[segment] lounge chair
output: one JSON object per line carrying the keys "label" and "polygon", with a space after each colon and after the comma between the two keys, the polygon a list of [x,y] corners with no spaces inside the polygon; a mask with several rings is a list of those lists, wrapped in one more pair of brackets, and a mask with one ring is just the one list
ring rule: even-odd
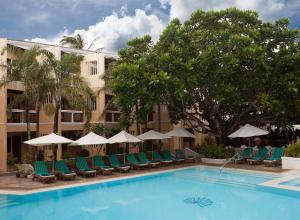
{"label": "lounge chair", "polygon": [[246,147],[248,148],[244,148],[241,154],[240,154],[235,158],[233,159],[235,163],[242,163],[247,161],[247,159],[250,159],[253,151],[254,150],[250,147]]}
{"label": "lounge chair", "polygon": [[75,172],[70,170],[68,166],[66,164],[64,160],[57,160],[55,163],[55,169],[58,175],[59,179],[63,180],[72,179],[74,180],[76,178],[76,174]]}
{"label": "lounge chair", "polygon": [[135,168],[137,169],[141,169],[144,168],[149,167],[149,163],[147,163],[139,162],[136,158],[134,154],[131,153],[127,155],[127,159],[130,164]]}
{"label": "lounge chair", "polygon": [[83,157],[77,157],[75,160],[75,164],[78,171],[76,172],[80,175],[85,176],[83,177],[92,176],[96,176],[96,170],[93,169],[89,167],[87,162],[85,158]]}
{"label": "lounge chair", "polygon": [[117,157],[116,155],[108,155],[108,158],[110,162],[111,166],[120,172],[129,172],[130,168],[130,166],[124,163],[121,163]]}
{"label": "lounge chair", "polygon": [[151,161],[149,160],[144,152],[140,152],[138,155],[139,158],[142,163],[148,163],[151,167],[155,168],[153,167],[156,167],[160,165],[160,162]]}
{"label": "lounge chair", "polygon": [[56,178],[56,176],[48,172],[47,166],[45,161],[35,161],[34,164],[34,171],[35,169],[33,176],[33,182],[36,178],[37,179],[43,183],[46,183],[55,182]]}
{"label": "lounge chair", "polygon": [[96,155],[97,156],[93,156],[92,161],[93,161],[93,165],[96,170],[100,170],[99,171],[102,175],[111,174],[112,174],[112,171],[114,171],[114,168],[110,166],[106,165],[100,156]]}
{"label": "lounge chair", "polygon": [[267,154],[268,152],[267,148],[263,147],[259,148],[259,149],[256,156],[251,158],[252,159],[247,159],[248,164],[250,165],[261,164],[263,160],[265,160],[267,158]]}
{"label": "lounge chair", "polygon": [[272,155],[268,158],[264,160],[263,159],[263,163],[267,166],[275,166],[280,164],[281,162],[281,157],[282,157],[284,153],[284,149],[281,147],[275,147],[274,149],[273,147]]}
{"label": "lounge chair", "polygon": [[171,154],[170,150],[164,150],[163,149],[162,154],[165,160],[171,160],[176,163],[180,163],[184,162],[184,159],[178,158],[177,158]]}
{"label": "lounge chair", "polygon": [[176,158],[181,159],[183,159],[187,162],[196,162],[196,157],[194,156],[185,156],[184,151],[180,149],[176,149],[175,152]]}
{"label": "lounge chair", "polygon": [[152,152],[153,156],[153,161],[156,162],[160,162],[165,165],[169,165],[173,163],[173,160],[165,159],[160,156],[159,152],[155,150],[155,151]]}

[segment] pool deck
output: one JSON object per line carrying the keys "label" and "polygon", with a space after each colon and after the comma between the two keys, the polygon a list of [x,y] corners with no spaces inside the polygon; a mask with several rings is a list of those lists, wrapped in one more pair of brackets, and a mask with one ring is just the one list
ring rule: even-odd
{"label": "pool deck", "polygon": [[[44,184],[40,182],[25,178],[16,178],[13,173],[4,175],[0,175],[0,194],[20,194],[18,195],[28,194],[32,193],[58,189],[71,187],[76,186],[87,185],[95,183],[105,182],[113,180],[125,179],[127,178],[140,176],[163,172],[196,166],[205,166],[218,167],[217,165],[213,166],[213,165],[206,164],[199,162],[194,163],[187,163],[178,165],[166,166],[161,167],[157,168],[140,170],[132,170],[128,173],[122,173],[114,172],[113,175],[101,176],[86,178],[79,176],[75,180],[69,181],[63,181],[59,180],[54,183]],[[227,164],[226,167],[227,168],[252,171],[259,171],[277,173],[282,173],[287,171],[278,167],[265,167],[264,165],[260,165],[234,164]]]}

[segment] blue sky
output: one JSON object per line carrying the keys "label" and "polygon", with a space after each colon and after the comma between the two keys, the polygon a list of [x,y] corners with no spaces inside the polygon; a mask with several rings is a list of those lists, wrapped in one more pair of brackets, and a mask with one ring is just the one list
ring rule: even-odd
{"label": "blue sky", "polygon": [[218,10],[230,7],[235,7],[243,9],[249,9],[258,11],[262,19],[268,21],[273,21],[281,17],[288,17],[291,21],[291,27],[300,28],[300,0],[126,0],[23,0],[0,0],[1,9],[0,16],[0,36],[18,39],[27,39],[37,41],[57,44],[63,35],[67,35],[82,34],[85,39],[86,43],[85,47],[93,49],[100,48],[105,48],[106,51],[115,51],[119,48],[125,46],[128,39],[146,34],[150,34],[154,40],[157,40],[161,32],[171,19],[177,17],[183,21],[189,17],[192,12],[198,8],[205,10]]}

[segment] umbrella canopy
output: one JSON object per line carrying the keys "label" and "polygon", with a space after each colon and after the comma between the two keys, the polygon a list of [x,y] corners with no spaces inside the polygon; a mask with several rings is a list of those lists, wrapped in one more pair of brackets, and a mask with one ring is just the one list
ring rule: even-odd
{"label": "umbrella canopy", "polygon": [[195,138],[195,135],[191,133],[185,129],[180,127],[176,127],[178,128],[175,128],[169,132],[165,134],[168,136],[175,137],[186,137]]}
{"label": "umbrella canopy", "polygon": [[171,137],[167,135],[156,131],[154,130],[150,130],[138,136],[137,137],[142,140],[158,140],[167,139]]}
{"label": "umbrella canopy", "polygon": [[235,138],[239,137],[243,138],[257,136],[267,135],[269,132],[265,130],[255,127],[249,124],[247,124],[245,125],[233,133],[228,136],[230,138]]}
{"label": "umbrella canopy", "polygon": [[82,146],[87,145],[99,145],[109,143],[108,139],[107,139],[104,137],[98,135],[92,132],[90,132],[90,133],[71,143],[70,145],[78,145]]}
{"label": "umbrella canopy", "polygon": [[73,141],[69,139],[62,136],[57,135],[57,134],[52,133],[50,134],[36,138],[23,142],[30,145],[39,146],[51,145],[60,144],[65,144],[73,142]]}
{"label": "umbrella canopy", "polygon": [[114,143],[132,143],[141,142],[143,141],[134,136],[124,131],[122,131],[108,139],[109,143],[113,144]]}
{"label": "umbrella canopy", "polygon": [[293,129],[296,130],[300,130],[300,124],[295,124],[294,126],[293,124]]}

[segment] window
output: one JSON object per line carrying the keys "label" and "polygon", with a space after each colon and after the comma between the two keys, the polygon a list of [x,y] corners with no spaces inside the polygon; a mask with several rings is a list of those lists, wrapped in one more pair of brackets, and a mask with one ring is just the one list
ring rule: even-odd
{"label": "window", "polygon": [[92,61],[87,63],[88,65],[88,74],[91,75],[97,75],[97,61]]}
{"label": "window", "polygon": [[90,110],[92,111],[96,111],[97,109],[97,98],[98,97],[95,96],[91,97],[88,101],[88,105]]}
{"label": "window", "polygon": [[12,60],[8,58],[7,61],[8,66],[10,63],[11,65]]}

